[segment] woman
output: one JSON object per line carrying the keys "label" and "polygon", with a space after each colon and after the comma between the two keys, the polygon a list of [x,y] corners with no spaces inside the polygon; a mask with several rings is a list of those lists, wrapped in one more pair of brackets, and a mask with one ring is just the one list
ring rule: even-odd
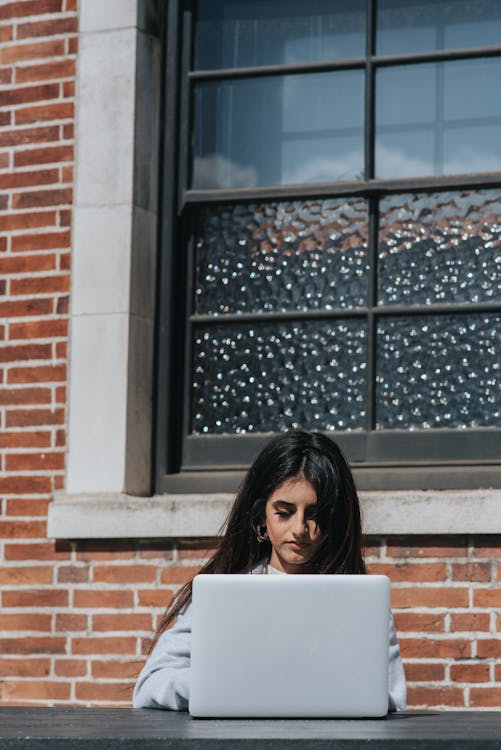
{"label": "woman", "polygon": [[[333,574],[362,574],[366,572],[362,554],[362,538],[359,501],[351,472],[342,453],[333,440],[320,433],[295,430],[276,435],[263,449],[250,468],[239,490],[231,510],[217,551],[202,569],[202,573],[296,574],[304,573]],[[137,681],[133,698],[134,706],[186,710],[188,706],[190,681],[191,625],[190,609],[192,585],[190,581],[180,590],[161,622],[155,637],[151,654]],[[391,617],[389,649],[389,710],[404,710],[406,701],[405,677]],[[175,621],[173,628],[166,630]]]}

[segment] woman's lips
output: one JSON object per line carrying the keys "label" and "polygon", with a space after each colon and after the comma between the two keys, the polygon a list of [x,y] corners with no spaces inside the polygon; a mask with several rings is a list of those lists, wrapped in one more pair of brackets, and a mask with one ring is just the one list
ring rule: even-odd
{"label": "woman's lips", "polygon": [[304,549],[309,546],[309,544],[305,542],[304,542],[288,541],[290,542],[286,542],[294,549]]}

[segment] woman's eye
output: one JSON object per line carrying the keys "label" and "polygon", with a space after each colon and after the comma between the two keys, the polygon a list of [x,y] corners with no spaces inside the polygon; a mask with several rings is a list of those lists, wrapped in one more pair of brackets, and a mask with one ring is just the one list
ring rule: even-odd
{"label": "woman's eye", "polygon": [[280,517],[286,518],[290,517],[290,513],[287,511],[276,511],[276,515]]}

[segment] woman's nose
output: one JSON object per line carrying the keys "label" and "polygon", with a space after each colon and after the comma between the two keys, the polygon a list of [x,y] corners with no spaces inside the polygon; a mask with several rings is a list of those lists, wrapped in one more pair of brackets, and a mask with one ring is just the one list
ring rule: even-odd
{"label": "woman's nose", "polygon": [[297,513],[294,518],[294,522],[292,532],[297,536],[304,536],[307,532],[307,523],[305,517]]}

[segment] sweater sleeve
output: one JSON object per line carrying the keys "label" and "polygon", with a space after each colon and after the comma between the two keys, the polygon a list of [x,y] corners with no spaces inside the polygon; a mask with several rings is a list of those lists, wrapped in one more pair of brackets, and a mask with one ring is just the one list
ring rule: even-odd
{"label": "sweater sleeve", "polygon": [[189,603],[184,610],[179,614],[173,627],[162,634],[139,676],[133,694],[133,705],[137,708],[156,708],[182,711],[188,708],[190,676],[191,636],[191,606]]}
{"label": "sweater sleeve", "polygon": [[406,684],[405,675],[401,658],[399,646],[397,641],[393,617],[394,616],[390,615],[390,629],[389,652],[389,711],[403,711],[406,707]]}

